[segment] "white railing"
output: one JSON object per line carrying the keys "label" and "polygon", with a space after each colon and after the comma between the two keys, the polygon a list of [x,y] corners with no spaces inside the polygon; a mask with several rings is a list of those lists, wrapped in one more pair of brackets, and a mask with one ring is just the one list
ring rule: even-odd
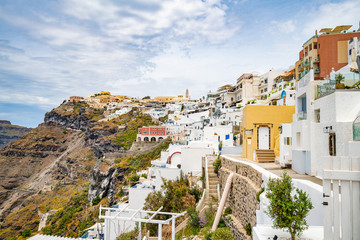
{"label": "white railing", "polygon": [[327,157],[324,159],[323,188],[324,222],[324,239],[334,240],[343,239],[360,239],[360,168],[360,157]]}

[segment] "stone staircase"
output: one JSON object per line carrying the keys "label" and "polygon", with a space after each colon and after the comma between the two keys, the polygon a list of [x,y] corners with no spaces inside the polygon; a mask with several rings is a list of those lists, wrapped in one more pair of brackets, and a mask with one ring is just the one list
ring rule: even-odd
{"label": "stone staircase", "polygon": [[273,150],[258,150],[260,149],[256,150],[256,161],[260,163],[276,162],[275,161],[275,154]]}
{"label": "stone staircase", "polygon": [[219,180],[216,173],[214,171],[215,167],[213,166],[212,162],[209,162],[208,164],[208,168],[209,186],[209,196],[210,198],[214,198],[216,200],[218,199],[217,188],[217,186],[219,182]]}

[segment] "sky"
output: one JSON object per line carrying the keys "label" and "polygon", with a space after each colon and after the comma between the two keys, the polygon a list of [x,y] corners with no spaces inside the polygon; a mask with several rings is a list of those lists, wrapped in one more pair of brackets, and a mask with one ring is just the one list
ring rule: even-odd
{"label": "sky", "polygon": [[113,0],[31,0],[0,0],[0,119],[9,120],[14,124],[31,127],[35,127],[43,121],[44,114],[57,106],[70,96],[85,96],[105,90],[114,94],[127,95],[132,97],[157,96],[171,96],[182,94],[188,89],[192,99],[197,99],[225,84],[234,84],[241,74],[255,72],[261,74],[269,70],[284,71],[294,64],[304,42],[314,35],[316,29],[341,25],[353,25],[352,29],[358,29],[360,17],[360,0],[340,1],[314,0],[310,1],[266,0]]}

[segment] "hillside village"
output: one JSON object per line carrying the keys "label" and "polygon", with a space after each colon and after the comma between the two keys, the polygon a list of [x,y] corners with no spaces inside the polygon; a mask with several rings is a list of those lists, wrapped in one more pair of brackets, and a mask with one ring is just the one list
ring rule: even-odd
{"label": "hillside village", "polygon": [[[49,136],[40,136],[45,146],[33,145],[41,150],[29,150],[25,156],[30,159],[46,159],[47,169],[36,166],[39,170],[24,176],[12,188],[11,183],[20,173],[9,176],[0,189],[4,194],[1,214],[7,213],[7,219],[14,218],[25,207],[32,202],[29,198],[45,201],[46,191],[62,191],[53,186],[65,186],[64,191],[78,191],[76,203],[78,218],[76,231],[70,225],[61,229],[61,215],[74,210],[65,208],[66,200],[34,209],[39,212],[37,222],[27,228],[32,230],[30,234],[23,235],[24,229],[12,231],[10,222],[3,217],[0,232],[0,239],[10,239],[6,232],[21,234],[18,239],[61,239],[76,239],[98,239],[113,240],[122,234],[133,233],[140,239],[203,239],[222,222],[236,239],[284,239],[290,237],[289,233],[272,227],[273,221],[266,213],[269,203],[265,193],[270,178],[279,178],[285,171],[292,177],[294,186],[306,192],[311,200],[313,207],[306,219],[309,226],[302,234],[301,239],[360,239],[359,201],[360,194],[360,30],[348,32],[351,26],[339,26],[318,31],[300,47],[299,59],[283,72],[277,72],[273,69],[261,74],[253,72],[243,73],[231,84],[219,84],[219,88],[208,92],[205,97],[197,100],[191,98],[191,88],[184,90],[185,95],[146,97],[139,99],[104,91],[86,97],[72,96],[58,107],[46,114],[44,123],[28,134],[33,134],[41,128],[56,132],[60,136],[49,141]],[[182,206],[195,206],[194,212],[205,215],[212,209],[215,223],[202,232],[189,233],[189,225],[192,219],[186,208],[169,209],[159,201],[159,205],[151,203],[156,191],[163,191],[176,181],[178,185],[184,184],[187,193],[181,196]],[[21,150],[27,149],[26,136],[0,151],[0,161],[9,161],[7,157],[18,159],[24,155]],[[21,201],[14,197],[9,189],[21,189],[38,195],[23,195]],[[16,206],[17,210],[9,210],[9,206]],[[57,173],[53,173],[55,166],[59,169]],[[87,223],[80,227],[81,221]]]}

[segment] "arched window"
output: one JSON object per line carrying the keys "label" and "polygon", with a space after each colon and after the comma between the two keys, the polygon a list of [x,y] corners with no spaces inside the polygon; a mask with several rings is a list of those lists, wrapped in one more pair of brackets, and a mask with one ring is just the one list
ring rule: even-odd
{"label": "arched window", "polygon": [[355,120],[353,123],[353,140],[356,141],[360,141],[360,114]]}

